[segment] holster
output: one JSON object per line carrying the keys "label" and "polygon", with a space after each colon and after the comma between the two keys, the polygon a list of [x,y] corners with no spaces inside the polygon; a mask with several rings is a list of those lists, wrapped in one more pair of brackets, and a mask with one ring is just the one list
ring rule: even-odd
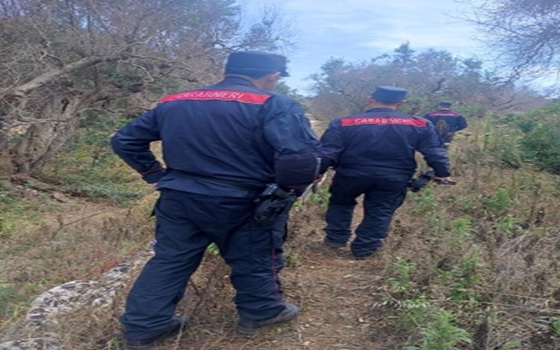
{"label": "holster", "polygon": [[254,215],[255,220],[263,224],[272,224],[289,211],[294,203],[297,199],[297,195],[294,190],[287,191],[283,190],[276,184],[269,184],[263,192],[259,196],[256,201],[257,204]]}

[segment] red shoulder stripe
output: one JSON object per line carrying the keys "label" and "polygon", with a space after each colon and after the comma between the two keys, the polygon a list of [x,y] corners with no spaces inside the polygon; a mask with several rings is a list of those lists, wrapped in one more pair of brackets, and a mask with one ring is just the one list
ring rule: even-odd
{"label": "red shoulder stripe", "polygon": [[341,119],[341,126],[368,125],[366,124],[375,125],[404,125],[420,127],[426,126],[428,122],[426,120],[420,119],[397,117],[358,117],[354,118],[349,118]]}
{"label": "red shoulder stripe", "polygon": [[194,90],[166,96],[161,99],[160,102],[165,102],[183,100],[204,100],[227,101],[235,101],[244,103],[263,104],[271,96],[266,94],[261,94],[249,92],[225,90]]}

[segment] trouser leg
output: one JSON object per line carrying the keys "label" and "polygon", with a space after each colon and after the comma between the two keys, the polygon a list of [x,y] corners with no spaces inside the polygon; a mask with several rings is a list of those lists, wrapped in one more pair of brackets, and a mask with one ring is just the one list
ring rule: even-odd
{"label": "trouser leg", "polygon": [[189,278],[199,265],[205,250],[210,242],[185,216],[186,211],[180,191],[162,192],[155,209],[156,219],[156,242],[154,246],[154,255],[147,263],[135,282],[127,298],[125,311],[120,319],[123,325],[124,336],[128,339],[133,340],[150,338],[163,332],[167,329],[175,311],[176,306],[183,296]]}
{"label": "trouser leg", "polygon": [[365,195],[363,203],[364,211],[364,218],[356,230],[356,237],[351,245],[351,249],[354,255],[360,257],[369,256],[382,247],[383,241],[387,236],[394,212],[403,204],[406,193],[406,189],[403,184],[401,189],[391,190],[392,189],[384,190],[375,189],[368,191]]}
{"label": "trouser leg", "polygon": [[357,195],[356,193],[350,192],[341,177],[336,175],[329,190],[331,194],[326,214],[326,222],[327,224],[324,230],[327,239],[334,243],[346,244],[350,237],[352,232],[351,226],[355,207],[356,207],[357,203],[355,199]]}
{"label": "trouser leg", "polygon": [[351,227],[355,204],[343,204],[330,202],[326,214],[326,219],[327,225],[324,230],[328,240],[334,243],[341,243],[346,244],[350,237],[352,232]]}
{"label": "trouser leg", "polygon": [[240,317],[247,320],[264,320],[278,315],[285,307],[282,289],[278,273],[283,267],[282,247],[287,215],[272,225],[265,226],[252,220],[237,230],[230,238],[228,244],[220,249],[225,260],[232,267],[231,280],[237,292],[234,300]]}

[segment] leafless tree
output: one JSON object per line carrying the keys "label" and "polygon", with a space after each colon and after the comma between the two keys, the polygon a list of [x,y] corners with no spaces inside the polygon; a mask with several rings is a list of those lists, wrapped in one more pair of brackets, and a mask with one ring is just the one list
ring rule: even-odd
{"label": "leafless tree", "polygon": [[483,0],[479,1],[472,1],[474,12],[467,19],[475,23],[485,35],[485,42],[496,54],[497,61],[512,69],[511,79],[534,77],[543,77],[560,74],[560,2],[556,0]]}
{"label": "leafless tree", "polygon": [[259,49],[277,51],[289,43],[290,37],[278,27],[278,17],[271,11],[259,21],[244,27],[241,18],[242,9],[231,0],[0,0],[0,75],[2,83],[0,87],[0,177],[8,177],[14,173],[36,173],[73,134],[79,122],[92,113],[103,114],[109,117],[117,115],[135,115],[152,106],[156,98],[169,91],[207,84],[221,75],[221,68],[226,55],[234,49]]}

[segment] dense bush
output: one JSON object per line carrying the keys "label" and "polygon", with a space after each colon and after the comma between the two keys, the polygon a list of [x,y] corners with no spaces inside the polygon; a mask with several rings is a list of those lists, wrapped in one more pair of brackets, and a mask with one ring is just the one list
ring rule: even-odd
{"label": "dense bush", "polygon": [[[521,141],[521,150],[527,160],[542,169],[555,174],[560,174],[560,126],[558,125],[558,121],[550,121],[541,123],[530,131],[525,136]],[[560,119],[560,114],[558,114],[558,118]]]}
{"label": "dense bush", "polygon": [[114,203],[126,205],[129,201],[138,199],[146,194],[148,187],[143,187],[139,176],[121,161],[112,151],[109,140],[113,133],[127,122],[127,118],[110,118],[93,115],[91,117],[83,121],[73,139],[61,150],[53,161],[45,167],[44,173],[57,179],[58,183],[64,187],[66,191],[93,199],[109,199]]}
{"label": "dense bush", "polygon": [[541,169],[554,174],[560,174],[560,104],[550,104],[552,105],[523,114],[513,115],[509,115],[498,122],[496,126],[494,146],[500,145],[494,149],[496,155],[505,163],[512,166],[517,167],[524,163],[531,163]]}

